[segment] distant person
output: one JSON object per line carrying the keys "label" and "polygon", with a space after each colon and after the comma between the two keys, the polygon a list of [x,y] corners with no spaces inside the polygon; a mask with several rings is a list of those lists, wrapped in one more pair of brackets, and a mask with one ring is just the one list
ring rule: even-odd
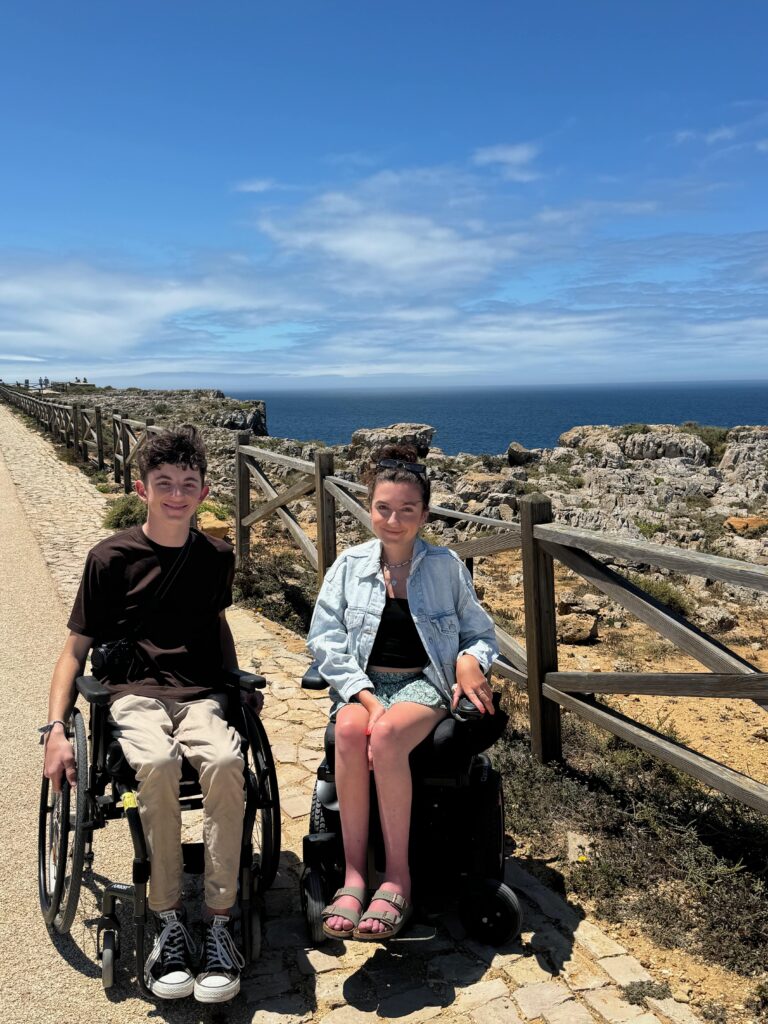
{"label": "distant person", "polygon": [[[331,688],[331,719],[335,721],[335,770],[346,862],[345,883],[322,913],[326,936],[381,941],[398,935],[412,914],[408,853],[412,792],[409,754],[466,695],[479,710],[493,714],[492,694],[485,675],[497,652],[493,621],[478,601],[467,568],[451,550],[426,543],[418,534],[429,514],[430,482],[413,446],[397,445],[379,449],[368,474],[369,498],[374,539],[346,550],[328,571],[318,597],[308,638],[320,672]],[[369,769],[373,767],[386,854],[384,881],[367,904],[366,856],[369,824]]]}
{"label": "distant person", "polygon": [[[243,960],[233,941],[231,912],[236,900],[244,809],[244,776],[239,734],[226,723],[221,671],[237,669],[237,656],[224,610],[232,603],[233,551],[227,543],[190,529],[190,519],[207,494],[205,449],[195,427],[186,426],[151,437],[138,453],[140,478],[134,487],[147,508],[147,523],[124,530],[100,542],[90,551],[69,622],[70,633],[54,671],[49,702],[49,723],[41,729],[46,739],[44,772],[58,792],[64,772],[71,785],[76,780],[73,748],[64,734],[64,724],[75,701],[75,678],[82,673],[90,647],[130,635],[131,658],[122,673],[109,671],[104,682],[111,695],[110,720],[125,757],[137,775],[139,810],[151,860],[149,904],[157,920],[157,940],[144,968],[148,987],[161,999],[189,996],[208,1003],[228,1001],[238,993]],[[179,793],[182,753],[198,772],[203,795],[205,858],[205,933],[200,970],[194,974],[195,944],[187,928],[182,902],[181,815]],[[154,608],[152,600],[169,575],[172,580]]]}

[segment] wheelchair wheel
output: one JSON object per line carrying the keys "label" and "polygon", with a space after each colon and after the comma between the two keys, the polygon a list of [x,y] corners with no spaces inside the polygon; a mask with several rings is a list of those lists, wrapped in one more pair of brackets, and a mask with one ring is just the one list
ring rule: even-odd
{"label": "wheelchair wheel", "polygon": [[102,977],[102,985],[105,990],[111,988],[114,983],[114,979],[115,961],[117,953],[116,948],[116,935],[114,931],[110,930],[106,930],[102,934],[101,969]]}
{"label": "wheelchair wheel", "polygon": [[317,782],[313,790],[311,803],[309,829],[310,834],[323,834],[336,830],[328,823],[328,813],[318,797]]}
{"label": "wheelchair wheel", "polygon": [[522,912],[516,896],[508,886],[489,877],[469,886],[460,901],[459,912],[462,923],[473,938],[488,945],[499,946],[511,941],[519,935],[522,927]]}
{"label": "wheelchair wheel", "polygon": [[55,793],[48,779],[43,777],[40,796],[38,850],[38,871],[40,904],[45,922],[61,934],[68,934],[77,909],[82,878],[86,838],[85,827],[88,803],[88,755],[85,725],[79,710],[73,709],[70,730],[76,762],[76,786],[73,790],[63,778],[61,793]]}
{"label": "wheelchair wheel", "polygon": [[244,711],[249,747],[250,763],[248,767],[252,786],[256,794],[256,815],[253,832],[254,860],[254,872],[259,879],[259,888],[263,890],[271,886],[277,871],[280,853],[281,831],[280,810],[276,769],[265,729],[259,717],[246,707]]}
{"label": "wheelchair wheel", "polygon": [[307,868],[304,873],[301,882],[301,894],[304,913],[311,942],[315,945],[322,943],[327,937],[323,931],[322,911],[328,901],[321,873],[315,869]]}
{"label": "wheelchair wheel", "polygon": [[251,962],[258,961],[261,955],[263,934],[261,916],[257,909],[252,909],[250,925],[251,929],[251,935],[250,958]]}

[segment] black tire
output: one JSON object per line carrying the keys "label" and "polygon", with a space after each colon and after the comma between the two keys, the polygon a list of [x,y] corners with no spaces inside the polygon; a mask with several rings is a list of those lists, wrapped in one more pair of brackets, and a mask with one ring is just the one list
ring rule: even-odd
{"label": "black tire", "polygon": [[342,885],[345,871],[345,862],[341,832],[340,816],[338,811],[329,811],[320,801],[317,790],[318,786],[316,781],[312,796],[310,813],[309,830],[309,835],[326,835],[330,833],[334,833],[335,839],[323,848],[321,861],[323,877],[325,881],[326,888],[333,892]]}
{"label": "black tire", "polygon": [[313,790],[311,803],[309,829],[309,833],[314,835],[323,834],[336,831],[335,823],[329,822],[329,813],[319,799],[317,789],[317,781]]}
{"label": "black tire", "polygon": [[103,987],[106,991],[114,985],[114,977],[116,954],[116,936],[114,930],[105,930],[102,934],[101,974]]}
{"label": "black tire", "polygon": [[88,756],[85,724],[78,709],[74,709],[68,730],[74,749],[76,764],[76,786],[73,790],[63,778],[61,793],[55,793],[47,778],[42,779],[39,815],[38,860],[39,899],[45,923],[63,935],[69,932],[76,913],[82,880],[86,835],[85,827],[88,807]]}
{"label": "black tire", "polygon": [[323,931],[322,912],[328,901],[321,873],[310,868],[305,870],[301,883],[302,887],[302,902],[310,940],[314,946],[325,941],[327,937]]}
{"label": "black tire", "polygon": [[253,831],[254,863],[254,873],[259,879],[259,890],[264,891],[272,884],[278,869],[281,839],[281,823],[277,775],[269,742],[262,721],[246,706],[244,711],[249,749],[249,762],[248,769],[256,796],[256,813]]}
{"label": "black tire", "polygon": [[494,879],[484,879],[478,883],[471,885],[463,895],[459,907],[460,919],[471,936],[477,940],[491,946],[500,946],[517,938],[522,928],[522,912],[516,896],[508,886]]}

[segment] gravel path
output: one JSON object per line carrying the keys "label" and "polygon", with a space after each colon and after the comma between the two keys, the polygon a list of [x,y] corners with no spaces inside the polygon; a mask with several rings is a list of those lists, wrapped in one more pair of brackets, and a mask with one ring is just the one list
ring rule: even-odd
{"label": "gravel path", "polygon": [[138,997],[130,951],[118,962],[118,983],[105,994],[95,956],[95,922],[104,879],[130,879],[130,845],[125,822],[113,822],[94,837],[95,871],[85,879],[78,914],[68,939],[48,934],[37,903],[37,811],[41,758],[34,728],[46,720],[48,684],[66,631],[65,623],[87,550],[106,533],[100,524],[105,502],[77,470],[57,460],[45,438],[26,428],[6,407],[0,405],[0,612],[3,628],[0,662],[5,768],[0,825],[2,876],[0,1021],[4,1024],[69,1024],[73,1021],[118,1024],[161,1018],[174,1024],[197,1022],[247,1024],[369,1024],[390,1017],[404,1024],[432,1020],[440,1024],[606,1024],[630,1020],[637,1024],[698,1024],[687,1005],[670,1000],[650,1000],[654,1013],[626,1003],[617,985],[650,978],[644,968],[619,945],[511,861],[507,879],[521,893],[526,919],[522,940],[498,951],[469,940],[458,921],[452,918],[431,938],[415,929],[413,939],[392,945],[327,943],[319,950],[308,949],[298,898],[301,847],[326,718],[326,697],[301,690],[298,683],[308,661],[300,637],[243,609],[234,608],[229,615],[242,667],[257,667],[270,680],[264,718],[278,765],[284,834],[280,873],[266,899],[264,948],[261,959],[244,971],[242,995],[225,1008],[203,1008],[191,1000],[155,1006]]}

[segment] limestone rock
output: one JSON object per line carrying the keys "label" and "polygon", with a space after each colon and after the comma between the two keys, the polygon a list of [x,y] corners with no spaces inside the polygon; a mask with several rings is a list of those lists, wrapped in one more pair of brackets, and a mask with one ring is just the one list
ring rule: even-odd
{"label": "limestone rock", "polygon": [[430,447],[435,432],[435,428],[426,424],[399,423],[380,428],[364,428],[354,431],[351,439],[350,454],[353,459],[359,459],[363,458],[381,445],[407,442],[414,445],[420,458],[426,457]]}
{"label": "limestone rock", "polygon": [[671,427],[668,431],[664,429],[654,429],[644,433],[634,433],[627,436],[623,445],[624,454],[631,460],[637,460],[667,458],[686,458],[691,460],[694,465],[706,466],[711,450],[697,435],[676,431]]}
{"label": "limestone rock", "polygon": [[518,442],[512,441],[508,447],[506,455],[509,466],[523,466],[539,461],[541,457],[541,452],[536,450],[527,449]]}
{"label": "limestone rock", "polygon": [[731,516],[726,519],[723,525],[725,529],[740,535],[746,535],[758,530],[762,532],[768,527],[768,518],[754,515],[741,517]]}
{"label": "limestone rock", "polygon": [[212,537],[222,539],[227,538],[229,531],[229,524],[225,521],[220,520],[210,512],[203,511],[198,515],[198,528],[203,532]]}
{"label": "limestone rock", "polygon": [[264,402],[258,402],[248,411],[241,409],[225,410],[211,414],[208,420],[212,425],[231,430],[249,430],[254,436],[267,436],[266,417],[266,408]]}
{"label": "limestone rock", "polygon": [[557,616],[557,633],[559,641],[566,644],[581,644],[589,642],[597,638],[598,632],[598,623],[597,616],[584,613],[575,612]]}
{"label": "limestone rock", "polygon": [[737,624],[737,617],[726,609],[718,607],[704,607],[699,610],[697,617],[705,630],[712,633],[718,633],[727,632],[734,628]]}

